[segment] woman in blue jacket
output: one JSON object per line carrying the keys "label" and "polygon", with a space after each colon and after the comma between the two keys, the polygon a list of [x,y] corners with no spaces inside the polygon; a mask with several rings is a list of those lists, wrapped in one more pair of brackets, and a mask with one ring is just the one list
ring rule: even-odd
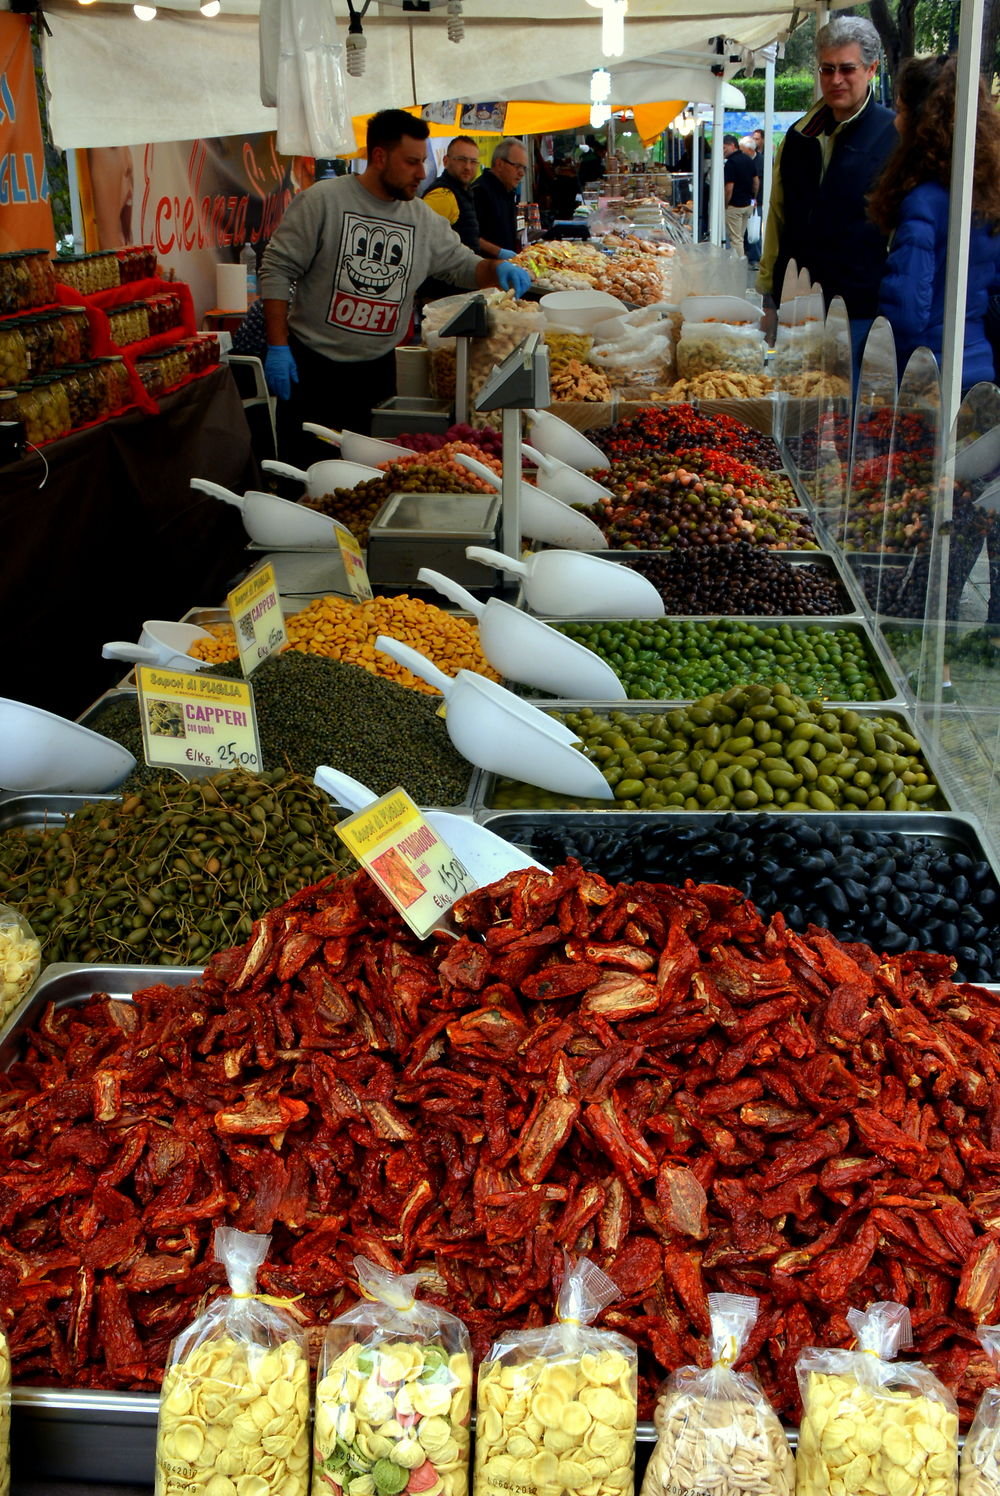
{"label": "woman in blue jacket", "polygon": [[[956,82],[955,57],[910,58],[899,71],[896,124],[900,140],[881,173],[869,201],[869,216],[892,239],[880,291],[879,312],[889,320],[895,335],[901,371],[916,346],[927,346],[940,360],[942,347],[945,271]],[[962,387],[995,377],[993,352],[984,327],[990,295],[1000,288],[1000,119],[981,78],[979,88]]]}

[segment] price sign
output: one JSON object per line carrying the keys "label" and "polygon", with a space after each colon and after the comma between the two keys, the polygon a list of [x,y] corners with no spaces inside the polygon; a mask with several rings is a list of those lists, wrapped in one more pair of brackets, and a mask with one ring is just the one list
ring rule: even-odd
{"label": "price sign", "polygon": [[259,663],[271,654],[281,650],[288,642],[273,566],[268,562],[227,595],[227,603],[235,632],[241,665],[245,676],[249,676]]}
{"label": "price sign", "polygon": [[349,588],[356,601],[360,603],[373,599],[373,593],[358,539],[344,526],[336,522],[336,534]]}
{"label": "price sign", "polygon": [[140,716],[146,762],[150,765],[176,768],[192,776],[241,767],[253,772],[261,772],[262,764],[252,690],[248,682],[217,677],[201,672],[171,671],[149,666],[139,666],[136,670]]}
{"label": "price sign", "polygon": [[476,881],[403,789],[397,789],[337,825],[337,833],[385,893],[419,938],[426,937],[456,900],[477,886]]}

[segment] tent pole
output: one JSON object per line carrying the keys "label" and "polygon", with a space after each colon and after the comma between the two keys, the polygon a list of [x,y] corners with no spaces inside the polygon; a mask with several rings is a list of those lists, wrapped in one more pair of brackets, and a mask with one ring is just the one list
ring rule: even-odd
{"label": "tent pole", "polygon": [[713,131],[711,164],[709,237],[714,244],[721,245],[724,232],[724,214],[723,210],[724,192],[724,160],[723,153],[724,109],[723,98],[724,78],[716,77],[713,107]]}
{"label": "tent pole", "polygon": [[692,184],[692,239],[694,243],[700,242],[701,200],[703,180],[702,161],[702,135],[700,119],[696,116],[691,138]]}
{"label": "tent pole", "polygon": [[985,0],[966,0],[960,10],[954,131],[952,153],[945,289],[942,364],[943,429],[947,440],[960,405],[969,255],[969,236],[972,213],[972,180],[974,163],[979,71],[979,59]]}
{"label": "tent pole", "polygon": [[[816,31],[818,32],[822,26],[826,25],[830,19],[829,6],[824,3],[817,5],[816,16]],[[818,101],[822,95],[818,70],[814,70],[814,101]]]}
{"label": "tent pole", "polygon": [[766,226],[769,209],[773,163],[775,80],[775,48],[771,46],[768,50],[765,66],[765,94],[763,170],[763,177],[760,187],[760,198],[762,217],[762,234]]}

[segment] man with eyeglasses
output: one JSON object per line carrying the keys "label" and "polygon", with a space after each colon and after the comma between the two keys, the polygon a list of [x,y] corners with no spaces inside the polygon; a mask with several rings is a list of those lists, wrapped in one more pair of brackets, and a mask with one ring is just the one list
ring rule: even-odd
{"label": "man with eyeglasses", "polygon": [[494,149],[490,168],[482,173],[472,188],[481,236],[499,249],[516,253],[519,247],[516,219],[517,192],[527,167],[527,154],[520,140],[515,137],[504,137]]}
{"label": "man with eyeglasses", "polygon": [[879,36],[873,24],[862,17],[837,17],[817,31],[816,42],[822,99],[788,131],[775,162],[767,225],[757,284],[769,309],[779,305],[787,263],[792,259],[822,286],[827,306],[837,294],[843,297],[851,323],[854,349],[860,348],[877,311],[878,293],[886,256],[885,240],[867,216],[866,199],[897,139],[892,111],[877,103],[871,88],[879,57]]}
{"label": "man with eyeglasses", "polygon": [[482,238],[471,187],[480,170],[478,149],[473,139],[466,135],[459,135],[450,142],[443,158],[443,169],[425,193],[423,201],[449,223],[465,245],[481,256],[492,259],[512,258],[512,252]]}

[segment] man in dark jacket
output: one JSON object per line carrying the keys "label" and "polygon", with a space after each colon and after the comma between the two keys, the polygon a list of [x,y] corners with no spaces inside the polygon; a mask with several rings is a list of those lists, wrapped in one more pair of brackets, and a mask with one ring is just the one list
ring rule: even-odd
{"label": "man in dark jacket", "polygon": [[451,140],[443,158],[443,169],[424,195],[423,201],[447,220],[466,246],[486,258],[507,258],[508,254],[491,242],[482,238],[471,186],[479,172],[480,163],[477,146],[471,136],[461,135]]}
{"label": "man in dark jacket", "polygon": [[521,141],[515,137],[504,137],[494,149],[490,168],[483,172],[472,188],[481,235],[500,248],[516,252],[520,248],[516,224],[517,192],[527,166],[527,154]]}
{"label": "man in dark jacket", "polygon": [[859,17],[837,17],[818,31],[816,41],[822,100],[788,131],[775,163],[765,240],[756,287],[778,306],[786,268],[791,258],[822,286],[827,305],[838,294],[845,300],[856,351],[861,346],[877,310],[879,287],[886,257],[886,242],[866,214],[866,198],[897,139],[892,112],[876,102],[871,86],[878,65],[879,35],[871,22]]}

